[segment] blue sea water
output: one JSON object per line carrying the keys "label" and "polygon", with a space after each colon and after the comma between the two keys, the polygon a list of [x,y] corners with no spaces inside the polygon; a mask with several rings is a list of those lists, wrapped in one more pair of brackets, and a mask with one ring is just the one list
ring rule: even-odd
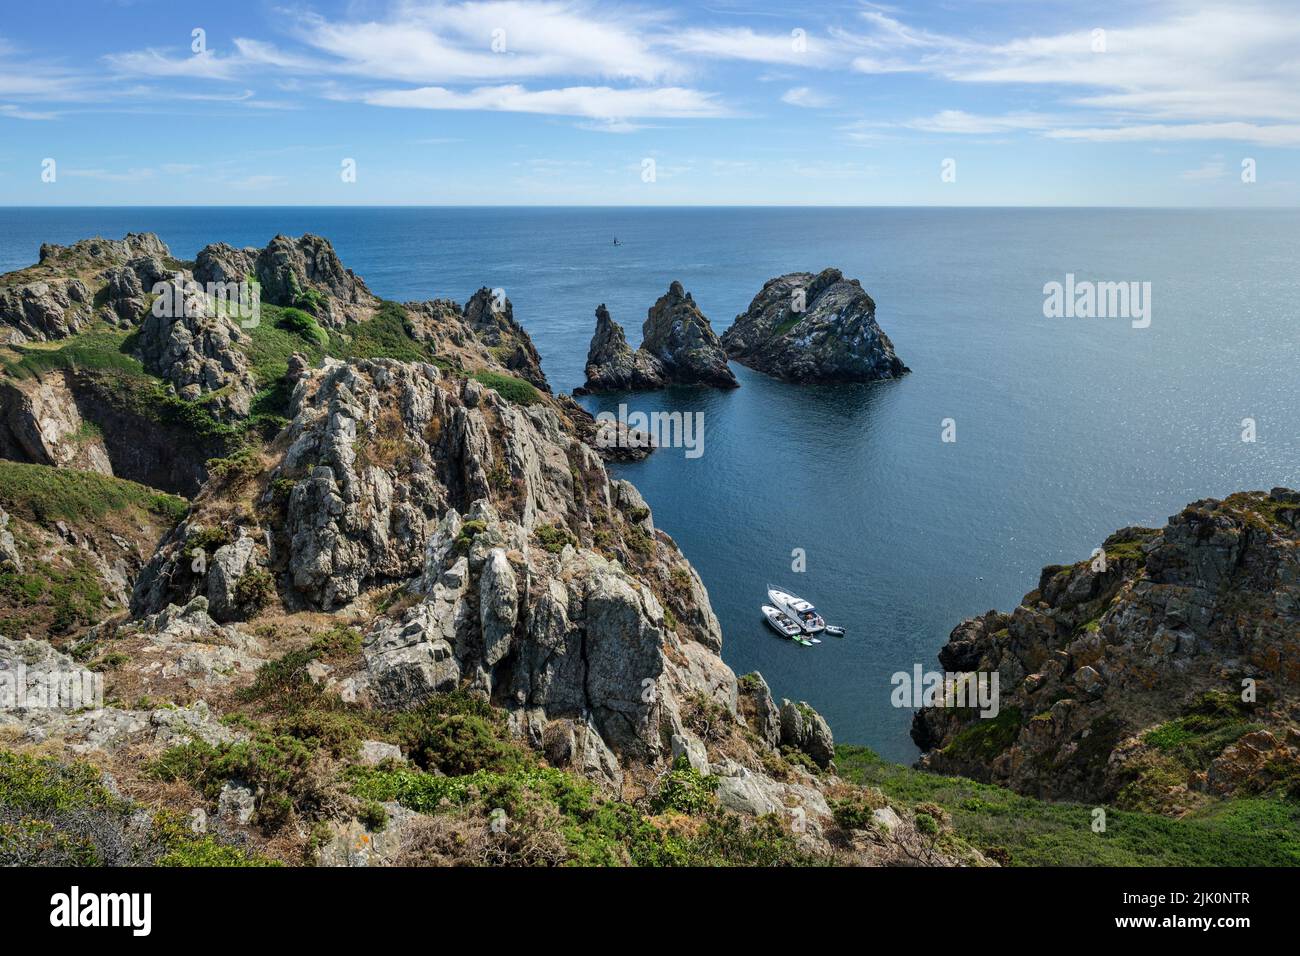
{"label": "blue sea water", "polygon": [[[791,386],[733,365],[742,387],[730,392],[696,389],[582,399],[588,408],[704,412],[704,455],[693,459],[672,448],[615,470],[634,481],[703,577],[724,628],[723,658],[738,672],[760,669],[777,695],[810,701],[827,717],[839,740],[870,744],[889,759],[911,760],[910,711],[892,707],[890,676],[919,664],[936,669],[935,653],[960,619],[995,607],[1009,609],[1036,584],[1040,566],[1082,559],[1118,526],[1161,523],[1189,500],[1278,485],[1300,486],[1300,333],[1300,212],[1100,209],[714,208],[190,208],[0,209],[0,272],[34,262],[40,242],[155,230],[183,258],[212,241],[261,246],[276,233],[322,233],[376,293],[392,299],[466,298],[479,286],[503,287],[543,356],[545,370],[557,391],[579,386],[597,304],[604,302],[636,345],[647,308],[674,279],[680,279],[721,333],[771,275],[834,266],[863,282],[911,375],[877,385]],[[1124,319],[1047,319],[1042,286],[1069,273],[1081,280],[1151,282],[1152,325],[1136,330]],[[762,626],[758,613],[766,582],[783,582],[849,629],[846,637],[806,649],[780,641]],[[1256,420],[1258,441],[1241,441],[1244,418]],[[942,421],[955,420],[957,442],[941,442]],[[793,549],[806,551],[807,571],[792,572]]]}

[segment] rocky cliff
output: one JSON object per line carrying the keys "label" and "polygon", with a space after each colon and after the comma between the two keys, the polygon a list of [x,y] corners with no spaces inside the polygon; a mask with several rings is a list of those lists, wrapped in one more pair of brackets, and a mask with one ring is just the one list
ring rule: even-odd
{"label": "rocky cliff", "polygon": [[875,321],[875,303],[856,279],[845,279],[838,269],[826,269],[819,273],[792,273],[769,280],[750,304],[720,339],[728,357],[757,370],[782,379],[797,382],[868,381],[897,377],[909,371],[895,355],[893,344]]}
{"label": "rocky cliff", "polygon": [[1073,565],[1044,568],[1037,586],[1012,613],[992,611],[959,624],[938,656],[944,669],[955,674],[998,673],[1001,691],[1000,714],[991,720],[957,708],[929,707],[917,713],[912,730],[927,769],[1003,783],[1025,793],[1050,798],[1117,802],[1120,806],[1179,814],[1215,798],[1300,790],[1300,734],[1295,707],[1300,676],[1300,493],[1281,488],[1191,503],[1160,529],[1126,528],[1110,536],[1095,556]]}
{"label": "rocky cliff", "polygon": [[165,275],[172,261],[169,250],[154,234],[129,234],[120,240],[87,239],[70,246],[42,244],[38,264],[0,277],[0,343],[13,344],[66,338],[88,328],[96,319],[112,324],[130,325],[141,320],[146,308],[145,291]]}
{"label": "rocky cliff", "polygon": [[[11,767],[65,777],[84,760],[109,776],[114,799],[89,803],[186,825],[159,824],[172,854],[350,865],[399,863],[987,863],[957,836],[928,829],[910,806],[837,779],[831,730],[810,705],[776,698],[757,674],[739,680],[720,658],[722,634],[702,582],[635,488],[607,473],[590,414],[546,390],[536,351],[506,305],[482,290],[463,308],[444,300],[403,306],[373,299],[319,238],[277,239],[263,251],[208,246],[193,264],[169,262],[166,281],[197,307],[164,322],[147,308],[128,332],[97,315],[56,349],[35,350],[14,341],[5,355],[6,453],[34,461],[34,502],[0,481],[0,602],[26,589],[14,575],[66,573],[87,596],[57,627],[47,606],[7,619],[0,668],[104,682],[101,704],[4,711],[0,733],[21,755],[0,755],[0,809],[37,833],[52,825],[83,858],[124,860],[120,821],[51,820],[40,807],[11,808],[4,776]],[[720,379],[707,322],[676,283],[647,322],[684,374]],[[204,309],[203,287],[251,273],[270,297],[250,328]],[[189,469],[189,505],[109,476],[169,454]],[[0,863],[51,859],[42,844],[21,841],[0,851]],[[77,518],[50,527],[56,500]],[[69,591],[61,585],[47,600],[57,611]],[[137,287],[121,275],[117,281],[127,302]]]}

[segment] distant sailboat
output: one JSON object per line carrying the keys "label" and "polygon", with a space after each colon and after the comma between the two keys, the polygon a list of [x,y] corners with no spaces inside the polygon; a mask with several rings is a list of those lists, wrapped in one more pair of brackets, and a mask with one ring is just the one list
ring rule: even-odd
{"label": "distant sailboat", "polygon": [[613,245],[616,246],[621,246],[622,244],[618,239],[616,236],[613,239]]}

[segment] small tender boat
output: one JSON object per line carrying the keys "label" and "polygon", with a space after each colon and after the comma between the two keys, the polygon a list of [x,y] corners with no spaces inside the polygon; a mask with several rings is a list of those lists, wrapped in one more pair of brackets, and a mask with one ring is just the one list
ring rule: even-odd
{"label": "small tender boat", "polygon": [[825,633],[838,637],[843,637],[845,633],[845,629],[841,626],[827,624],[825,627]]}
{"label": "small tender boat", "polygon": [[826,623],[812,604],[783,590],[769,586],[768,595],[773,604],[786,615],[794,620],[806,634],[818,633],[826,628]]}
{"label": "small tender boat", "polygon": [[762,605],[761,610],[768,624],[781,635],[805,646],[811,646],[812,641],[804,637],[802,627],[778,609],[769,605]]}

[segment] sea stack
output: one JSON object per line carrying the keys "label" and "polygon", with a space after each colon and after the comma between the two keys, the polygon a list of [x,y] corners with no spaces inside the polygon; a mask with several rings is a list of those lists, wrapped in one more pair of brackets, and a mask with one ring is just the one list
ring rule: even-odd
{"label": "sea stack", "polygon": [[634,350],[628,345],[623,328],[612,319],[605,305],[601,303],[596,310],[596,329],[591,341],[585,369],[586,385],[580,392],[601,392],[631,390],[648,390],[662,388],[665,383],[665,371],[662,364],[652,355],[643,349]]}
{"label": "sea stack", "polygon": [[587,383],[574,394],[630,390],[653,390],[672,384],[701,384],[724,388],[739,387],[727,363],[727,356],[709,322],[680,282],[674,281],[665,295],[659,298],[649,310],[643,329],[643,342],[637,350],[630,349],[622,328],[612,318],[603,303],[596,310],[596,328],[590,345],[585,371]]}
{"label": "sea stack", "polygon": [[875,303],[856,279],[845,279],[838,269],[828,268],[817,274],[798,272],[770,279],[720,340],[729,357],[766,374],[797,383],[863,381],[897,378],[909,370],[896,356],[892,342],[875,321]]}
{"label": "sea stack", "polygon": [[648,352],[662,364],[670,381],[679,384],[705,384],[723,388],[735,388],[739,384],[728,366],[726,352],[710,324],[691,296],[678,281],[673,281],[667,293],[658,299],[650,309],[643,330],[642,350]]}

